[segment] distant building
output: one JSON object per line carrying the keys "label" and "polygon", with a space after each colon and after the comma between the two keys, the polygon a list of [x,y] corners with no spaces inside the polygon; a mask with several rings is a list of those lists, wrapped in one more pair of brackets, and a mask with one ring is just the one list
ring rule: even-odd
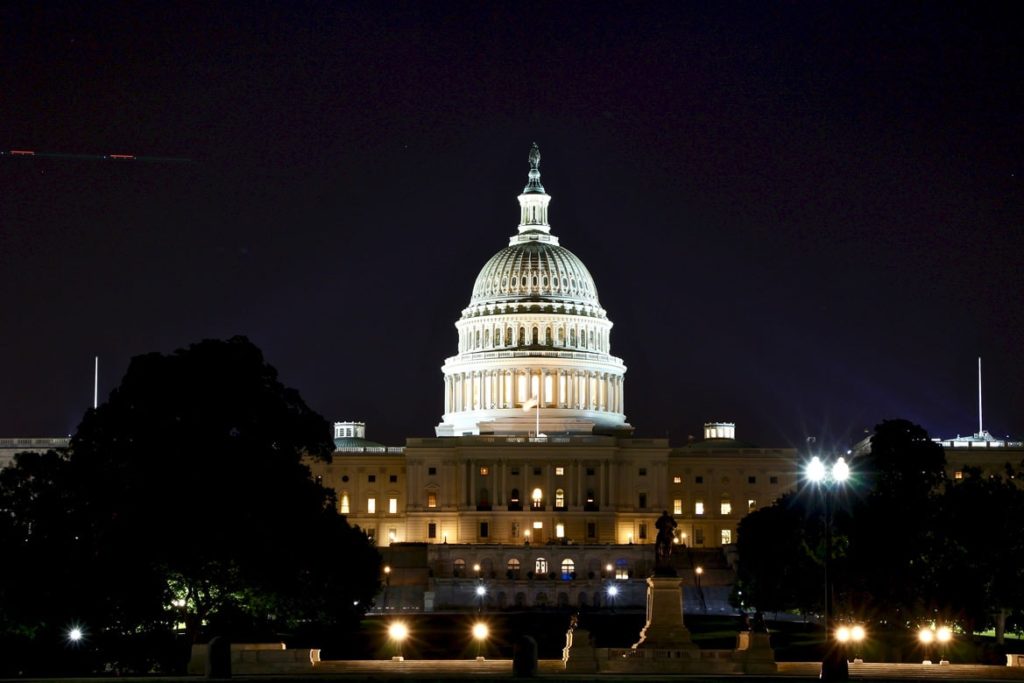
{"label": "distant building", "polygon": [[31,452],[42,453],[52,449],[63,449],[68,447],[71,438],[63,437],[37,437],[35,438],[0,438],[0,469],[11,464],[15,455],[22,452]]}

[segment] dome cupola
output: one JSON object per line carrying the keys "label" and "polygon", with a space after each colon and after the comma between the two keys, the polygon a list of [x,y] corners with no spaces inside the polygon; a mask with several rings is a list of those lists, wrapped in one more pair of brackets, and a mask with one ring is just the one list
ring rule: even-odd
{"label": "dome cupola", "polygon": [[[436,430],[439,437],[486,433],[517,434],[540,431],[547,434],[590,433],[596,428],[606,431],[631,430],[623,414],[623,377],[626,369],[621,360],[609,354],[612,323],[601,306],[593,277],[579,258],[559,243],[548,222],[549,197],[540,181],[540,151],[534,143],[528,158],[530,166],[527,185],[519,196],[520,222],[508,245],[488,260],[477,276],[469,303],[456,325],[459,332],[459,353],[445,361],[445,413]],[[537,414],[523,412],[523,406],[536,406]]]}

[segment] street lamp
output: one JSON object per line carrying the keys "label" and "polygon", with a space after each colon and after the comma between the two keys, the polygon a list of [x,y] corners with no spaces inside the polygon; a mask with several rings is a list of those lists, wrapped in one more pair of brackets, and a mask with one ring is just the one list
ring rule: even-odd
{"label": "street lamp", "polygon": [[396,645],[396,655],[392,656],[392,661],[404,661],[402,654],[402,642],[407,638],[409,634],[407,626],[402,621],[396,621],[389,624],[388,633],[390,639],[394,641]]}
{"label": "street lamp", "polygon": [[485,658],[481,655],[481,648],[484,640],[486,640],[489,634],[488,626],[482,622],[476,622],[472,628],[472,634],[477,643],[477,650],[476,661],[484,661]]}
{"label": "street lamp", "polygon": [[475,590],[475,593],[478,599],[478,613],[482,611],[483,604],[486,593],[486,587],[482,584],[478,584]]}
{"label": "street lamp", "polygon": [[[851,626],[841,625],[835,630],[835,638],[845,650],[849,648],[851,644],[859,651],[860,645],[866,636],[866,631],[862,625],[855,625]],[[855,656],[854,661],[859,663],[863,663],[858,652]]]}
{"label": "street lamp", "polygon": [[614,607],[615,599],[618,594],[618,588],[614,585],[610,585],[607,590],[607,594],[611,611],[614,613]]}
{"label": "street lamp", "polygon": [[386,612],[387,608],[390,579],[391,568],[389,565],[385,565],[383,569],[385,584],[382,611]]}
{"label": "street lamp", "polygon": [[849,676],[848,663],[840,648],[831,646],[827,635],[832,632],[833,594],[831,579],[832,533],[832,496],[835,489],[844,485],[850,477],[851,471],[844,457],[840,457],[830,466],[815,455],[805,467],[805,478],[813,484],[822,486],[824,490],[825,510],[825,550],[824,567],[826,591],[824,609],[825,642],[826,652],[822,662],[820,676],[821,680],[847,680]]}
{"label": "street lamp", "polygon": [[941,644],[940,661],[940,665],[948,665],[949,662],[946,656],[947,650],[947,646],[952,637],[952,632],[950,628],[946,626],[942,626],[937,629],[936,634],[936,640]]}
{"label": "street lamp", "polygon": [[707,613],[706,601],[701,586],[701,580],[704,570],[702,566],[696,566],[694,569],[696,586],[697,592],[701,602],[702,612]]}

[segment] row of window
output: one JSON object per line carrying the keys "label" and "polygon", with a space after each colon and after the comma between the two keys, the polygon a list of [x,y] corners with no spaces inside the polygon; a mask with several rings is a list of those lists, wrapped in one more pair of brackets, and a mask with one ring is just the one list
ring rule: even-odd
{"label": "row of window", "polygon": [[[367,477],[367,483],[376,483],[377,479],[377,474],[368,474]],[[398,483],[398,475],[393,474],[388,477],[389,483]],[[350,479],[349,475],[345,474],[347,475],[342,475],[341,480],[344,483],[348,483]],[[432,474],[435,472],[431,472]]]}
{"label": "row of window", "polygon": [[[757,484],[757,475],[748,475],[747,480],[747,484]],[[704,479],[703,475],[696,475],[694,478],[694,484],[704,484]],[[769,476],[769,483],[775,485],[779,483],[779,479],[778,476]],[[673,484],[682,484],[682,477],[677,475],[678,476],[673,476]],[[729,477],[724,477],[720,480],[722,484],[729,484],[730,480]],[[646,476],[646,470],[642,467],[640,470],[640,476]]]}
{"label": "row of window", "polygon": [[[340,514],[350,514],[350,495],[346,492],[342,492],[339,502]],[[377,510],[377,501],[376,497],[368,497],[366,500],[366,514],[376,514]],[[398,514],[398,497],[390,497],[387,501],[387,510],[388,514]]]}
{"label": "row of window", "polygon": [[519,325],[517,337],[513,327],[498,327],[493,330],[493,337],[491,329],[467,330],[462,342],[462,351],[515,346],[542,345],[541,336],[543,332],[543,346],[554,346],[557,337],[557,346],[565,346],[604,351],[608,348],[607,332],[584,329],[570,328],[567,334],[563,326],[554,329],[550,326],[542,327],[533,324],[532,329]]}

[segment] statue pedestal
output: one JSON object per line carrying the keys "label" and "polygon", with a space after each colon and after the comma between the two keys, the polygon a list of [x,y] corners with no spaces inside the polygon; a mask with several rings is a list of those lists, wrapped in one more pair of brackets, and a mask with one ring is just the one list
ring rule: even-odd
{"label": "statue pedestal", "polygon": [[700,659],[699,649],[693,642],[683,620],[683,601],[682,582],[678,577],[656,576],[647,579],[647,621],[641,632],[639,641],[632,646],[633,649],[658,649],[684,651],[693,658]]}

